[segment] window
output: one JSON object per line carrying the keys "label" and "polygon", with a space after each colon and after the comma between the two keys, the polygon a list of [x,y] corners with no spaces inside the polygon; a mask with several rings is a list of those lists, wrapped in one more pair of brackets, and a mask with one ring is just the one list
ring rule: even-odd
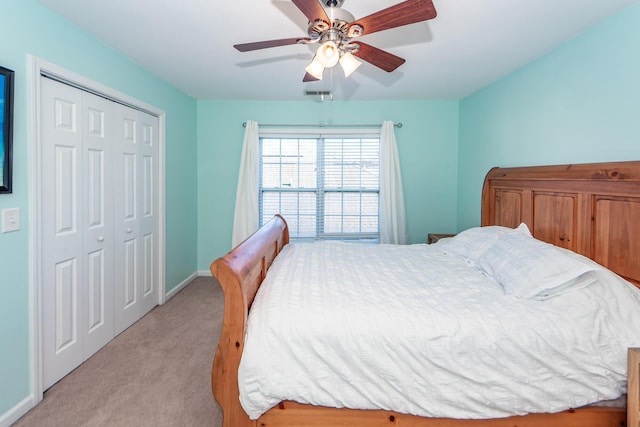
{"label": "window", "polygon": [[367,133],[360,130],[358,134],[291,135],[260,135],[260,189],[259,193],[260,225],[267,221],[276,213],[282,214],[288,222],[291,239],[329,239],[378,241],[380,236],[378,215],[379,209],[380,142],[378,130]]}

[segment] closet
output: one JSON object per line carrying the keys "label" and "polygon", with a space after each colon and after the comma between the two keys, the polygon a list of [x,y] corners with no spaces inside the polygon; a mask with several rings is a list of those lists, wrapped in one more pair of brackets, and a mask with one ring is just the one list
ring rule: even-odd
{"label": "closet", "polygon": [[41,191],[39,217],[42,240],[41,268],[42,280],[42,341],[43,387],[47,389],[158,304],[158,173],[158,117],[75,87],[42,76],[40,82]]}

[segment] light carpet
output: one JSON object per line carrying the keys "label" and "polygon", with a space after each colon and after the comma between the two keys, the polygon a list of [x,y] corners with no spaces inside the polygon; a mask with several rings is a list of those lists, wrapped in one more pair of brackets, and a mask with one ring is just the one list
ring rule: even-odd
{"label": "light carpet", "polygon": [[210,381],[211,366],[221,329],[223,314],[223,293],[214,278],[200,276],[165,304],[154,309],[47,391],[42,402],[17,421],[13,426],[65,426],[221,426],[222,412],[212,396]]}

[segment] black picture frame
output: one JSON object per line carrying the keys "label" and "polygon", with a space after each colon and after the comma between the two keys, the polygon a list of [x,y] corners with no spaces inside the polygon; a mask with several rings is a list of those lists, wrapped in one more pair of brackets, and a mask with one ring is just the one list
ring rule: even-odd
{"label": "black picture frame", "polygon": [[14,95],[14,71],[0,66],[0,139],[1,143],[0,148],[0,194],[12,193],[12,174],[13,160],[12,156],[13,150],[13,127]]}

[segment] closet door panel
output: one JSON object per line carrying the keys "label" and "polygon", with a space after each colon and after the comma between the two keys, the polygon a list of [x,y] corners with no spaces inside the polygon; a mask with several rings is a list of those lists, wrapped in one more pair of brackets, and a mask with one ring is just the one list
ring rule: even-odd
{"label": "closet door panel", "polygon": [[157,192],[158,172],[157,157],[158,119],[145,113],[122,106],[118,106],[118,126],[121,136],[117,142],[115,172],[116,198],[114,202],[116,245],[121,248],[116,251],[115,273],[116,277],[116,332],[122,331],[154,307],[158,301],[158,292],[157,261],[158,251],[156,239],[157,221]]}
{"label": "closet door panel", "polygon": [[156,232],[158,228],[157,215],[158,193],[158,165],[157,142],[159,133],[158,128],[158,118],[145,113],[139,112],[141,125],[140,156],[141,163],[140,172],[140,188],[142,192],[140,199],[140,222],[142,274],[141,278],[142,282],[140,298],[143,313],[147,312],[157,304],[159,292],[156,261],[158,257],[158,248]]}
{"label": "closet door panel", "polygon": [[81,94],[79,90],[43,78],[41,88],[42,98],[41,133],[44,143],[42,149],[42,210],[41,227],[42,243],[45,249],[42,254],[41,269],[42,274],[43,364],[43,380],[45,387],[51,386],[83,361],[83,332],[86,324],[81,311],[83,297],[81,283],[83,272],[83,237],[82,214],[83,197],[80,181],[82,170]]}
{"label": "closet door panel", "polygon": [[115,195],[114,204],[115,242],[116,248],[114,268],[115,278],[115,304],[116,334],[120,333],[136,321],[140,316],[139,300],[138,296],[140,284],[138,264],[139,258],[139,233],[138,194],[139,122],[136,111],[119,104],[116,108],[116,130],[114,174]]}
{"label": "closet door panel", "polygon": [[82,95],[83,151],[83,219],[84,259],[83,292],[84,298],[83,315],[87,323],[86,337],[83,347],[84,359],[88,358],[113,338],[114,333],[113,286],[113,254],[114,250],[112,201],[113,191],[110,168],[112,162],[114,133],[113,126],[115,120],[113,103],[105,99],[83,91]]}
{"label": "closet door panel", "polygon": [[123,289],[122,302],[124,310],[134,309],[138,299],[137,296],[137,284],[138,280],[137,267],[137,239],[132,239],[123,242],[123,279]]}
{"label": "closet door panel", "polygon": [[88,331],[89,335],[95,336],[101,328],[108,324],[108,318],[111,317],[107,306],[107,302],[104,294],[110,290],[105,280],[106,265],[105,258],[105,250],[98,250],[88,254],[87,261],[87,273],[88,278],[87,287],[89,291],[88,294],[87,309]]}
{"label": "closet door panel", "polygon": [[78,267],[77,258],[73,258],[68,260],[62,260],[55,265],[55,277],[54,281],[55,297],[55,318],[54,322],[55,328],[55,355],[60,355],[64,353],[71,354],[74,348],[79,342],[78,332],[79,327],[78,314]]}

